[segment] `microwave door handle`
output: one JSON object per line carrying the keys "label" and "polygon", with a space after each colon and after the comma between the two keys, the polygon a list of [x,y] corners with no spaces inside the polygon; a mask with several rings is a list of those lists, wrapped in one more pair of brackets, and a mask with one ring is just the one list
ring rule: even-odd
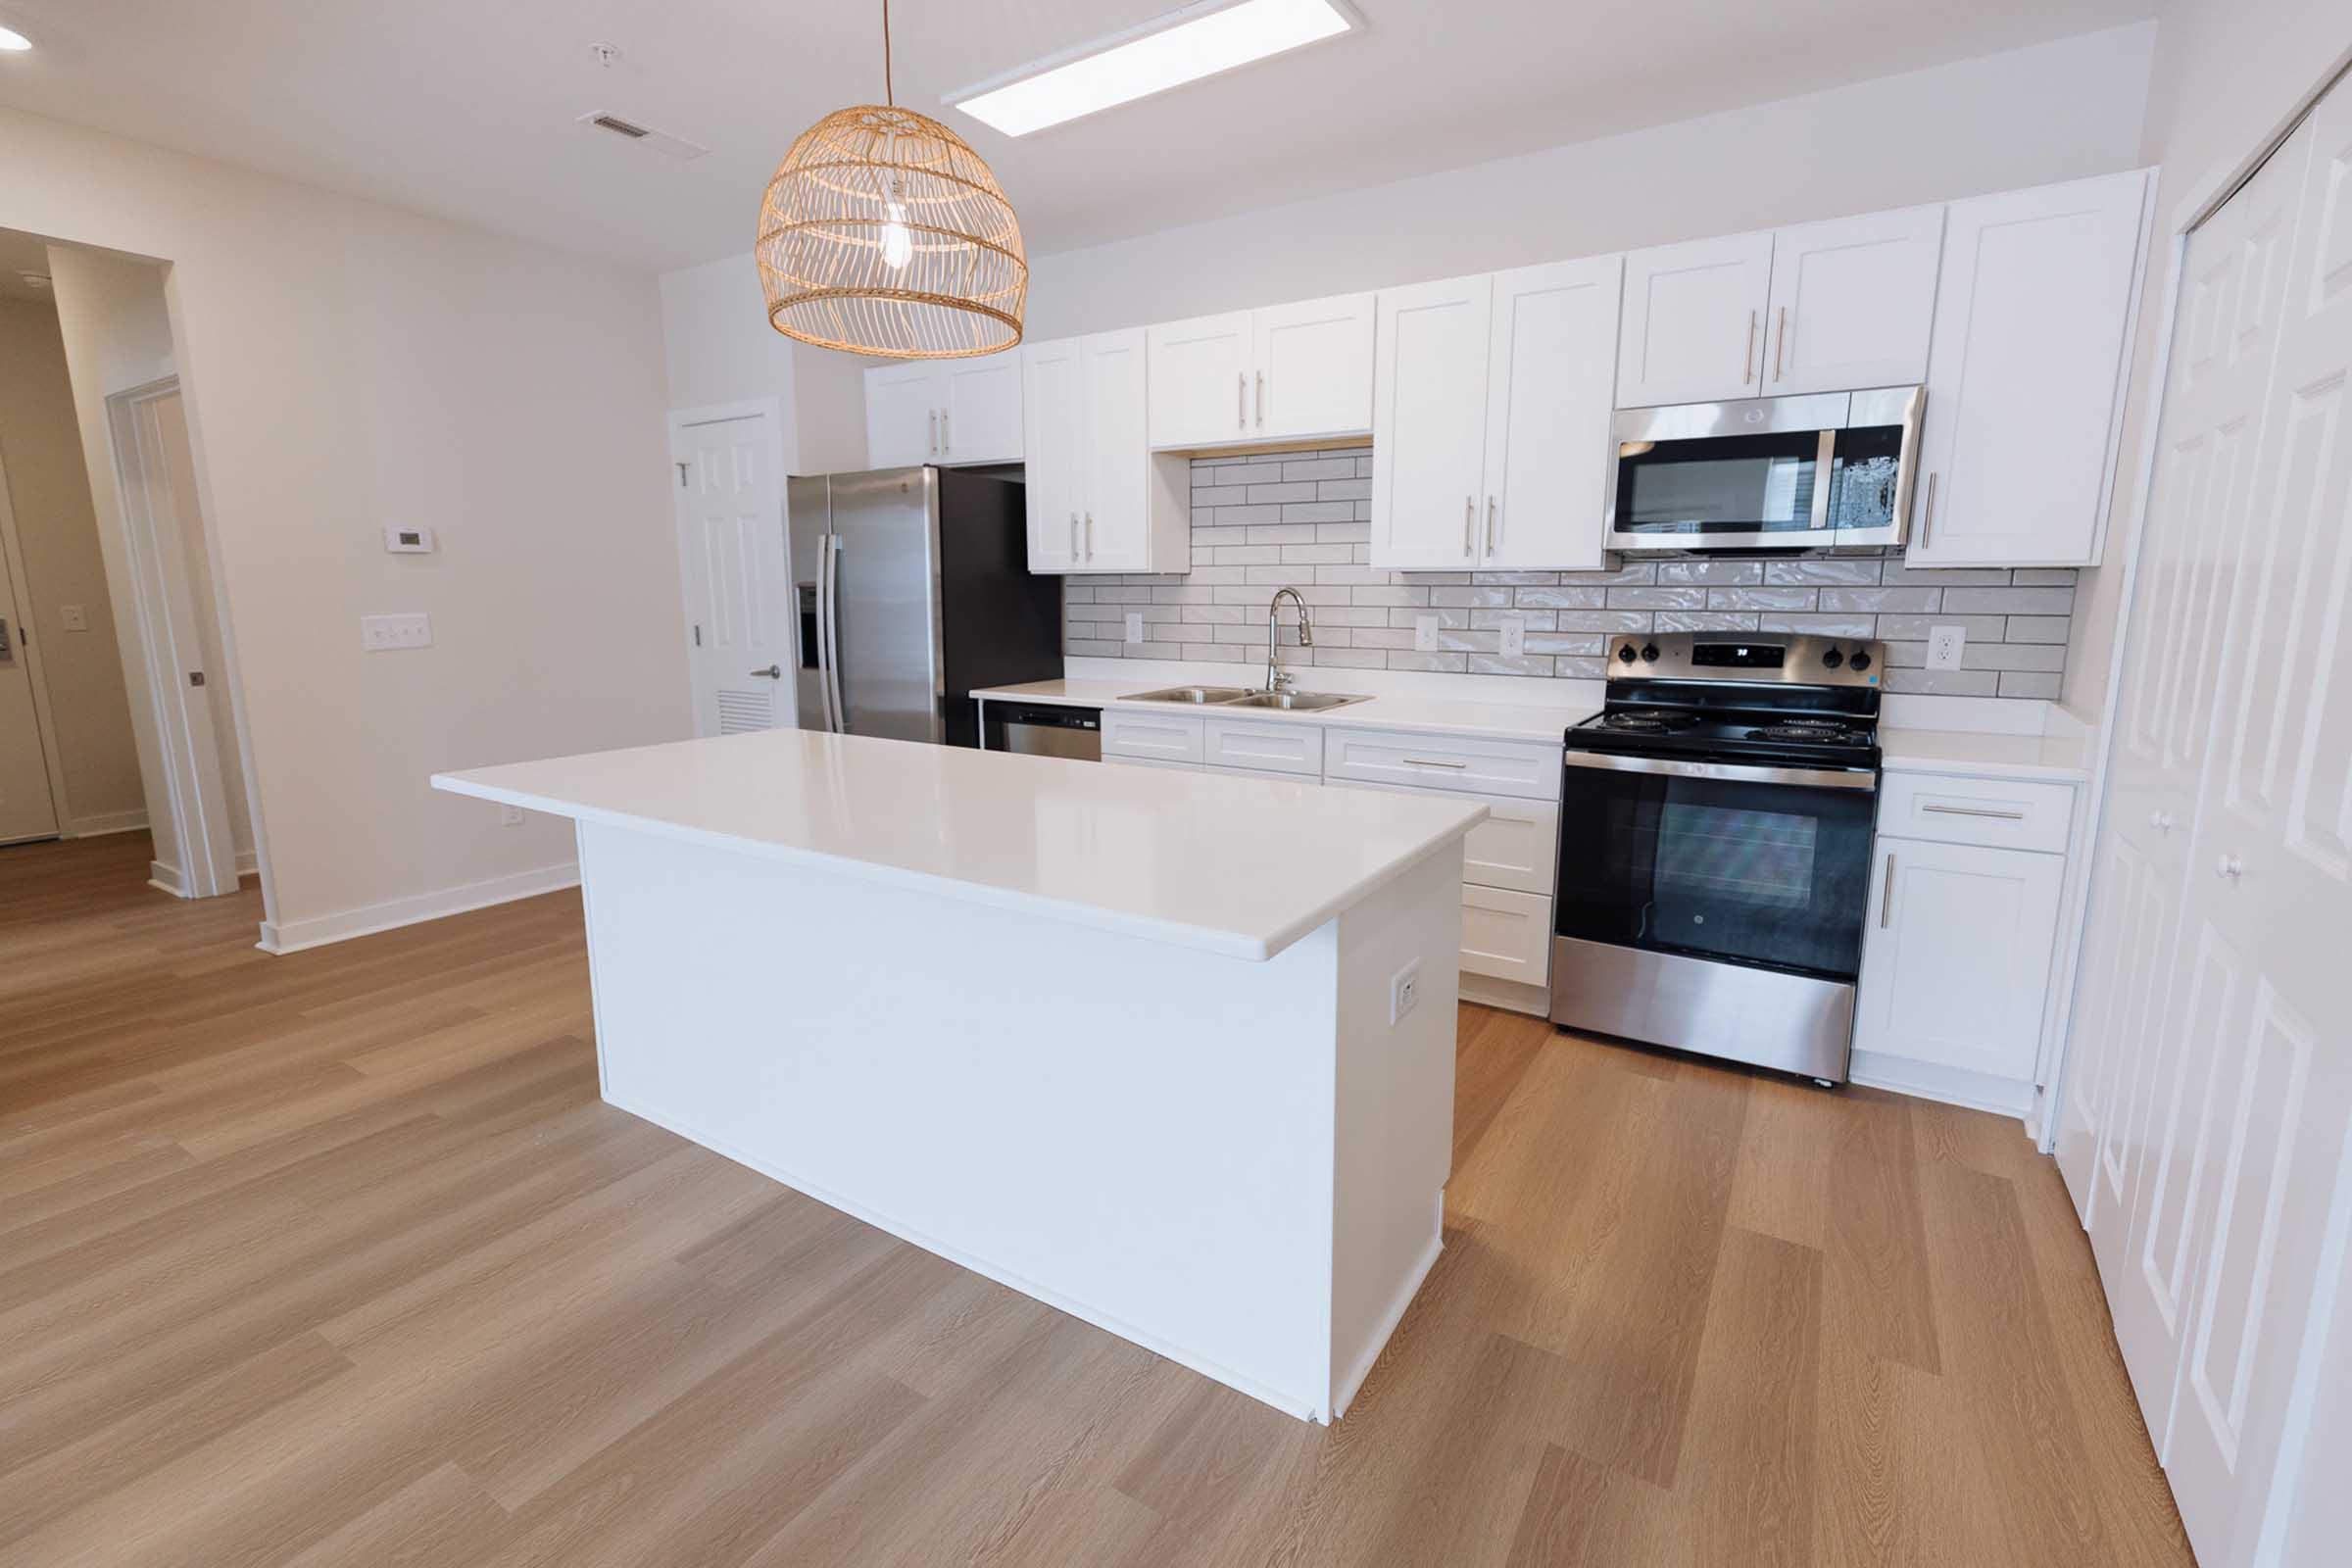
{"label": "microwave door handle", "polygon": [[1818,531],[1831,527],[1830,503],[1835,469],[1838,429],[1826,428],[1820,432],[1817,445],[1816,467],[1812,490],[1809,528]]}

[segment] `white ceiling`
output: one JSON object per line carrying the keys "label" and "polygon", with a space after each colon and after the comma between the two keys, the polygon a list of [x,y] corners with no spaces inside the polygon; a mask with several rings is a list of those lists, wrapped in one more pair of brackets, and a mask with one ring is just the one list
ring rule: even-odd
{"label": "white ceiling", "polygon": [[[0,103],[581,251],[664,269],[747,251],[760,189],[792,137],[826,110],[882,96],[877,0],[0,0],[0,19],[34,38],[33,52],[0,56]],[[964,130],[1009,191],[1033,254],[1054,251],[2015,47],[2150,16],[2158,0],[1355,0],[1365,32],[1015,142],[939,107],[942,94],[1171,9],[1177,0],[894,0],[898,99]],[[713,149],[685,165],[574,122],[587,111],[608,111]],[[593,58],[599,41],[624,51],[612,70]]]}

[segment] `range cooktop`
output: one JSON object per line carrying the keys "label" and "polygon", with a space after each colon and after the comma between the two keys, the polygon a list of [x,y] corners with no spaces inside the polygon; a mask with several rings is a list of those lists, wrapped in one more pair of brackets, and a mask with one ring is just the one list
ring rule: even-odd
{"label": "range cooktop", "polygon": [[1612,652],[1604,710],[1568,729],[1565,740],[1570,749],[1618,755],[1874,769],[1881,760],[1876,732],[1884,651],[1878,644],[1792,634],[1663,634],[1624,640]]}

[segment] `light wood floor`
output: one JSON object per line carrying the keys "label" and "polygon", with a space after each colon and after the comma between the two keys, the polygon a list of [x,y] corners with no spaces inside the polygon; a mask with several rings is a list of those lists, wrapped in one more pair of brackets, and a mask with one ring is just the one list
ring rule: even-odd
{"label": "light wood floor", "polygon": [[598,1102],[577,899],[556,896],[278,959],[254,952],[256,897],[182,904],[145,889],[143,837],[0,851],[0,1563],[139,1565],[1001,1565],[2158,1564],[2189,1561],[2118,1360],[2088,1253],[2056,1176],[2008,1122],[1860,1091],[1836,1094],[1555,1034],[1536,1021],[1465,1006],[1447,1250],[1346,1422],[1311,1428],[806,1200]]}

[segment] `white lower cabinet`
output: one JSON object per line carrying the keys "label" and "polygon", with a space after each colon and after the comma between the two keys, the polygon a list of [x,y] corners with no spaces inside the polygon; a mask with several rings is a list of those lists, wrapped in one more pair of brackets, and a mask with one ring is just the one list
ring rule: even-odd
{"label": "white lower cabinet", "polygon": [[1548,898],[1514,891],[1465,884],[1462,891],[1463,910],[1460,967],[1465,972],[1541,988],[1547,983],[1552,901]]}
{"label": "white lower cabinet", "polygon": [[1112,709],[1102,712],[1101,748],[1103,760],[1139,760],[1197,765],[1202,760],[1204,723],[1200,717],[1140,712]]}
{"label": "white lower cabinet", "polygon": [[1980,1075],[2029,1093],[2037,1062],[2066,862],[2062,855],[1945,842],[1881,837],[1877,843],[1853,1046],[1858,1052]]}
{"label": "white lower cabinet", "polygon": [[1212,718],[1205,721],[1201,760],[1214,767],[1296,775],[1319,780],[1323,769],[1323,731],[1319,725],[1296,722],[1264,723]]}

